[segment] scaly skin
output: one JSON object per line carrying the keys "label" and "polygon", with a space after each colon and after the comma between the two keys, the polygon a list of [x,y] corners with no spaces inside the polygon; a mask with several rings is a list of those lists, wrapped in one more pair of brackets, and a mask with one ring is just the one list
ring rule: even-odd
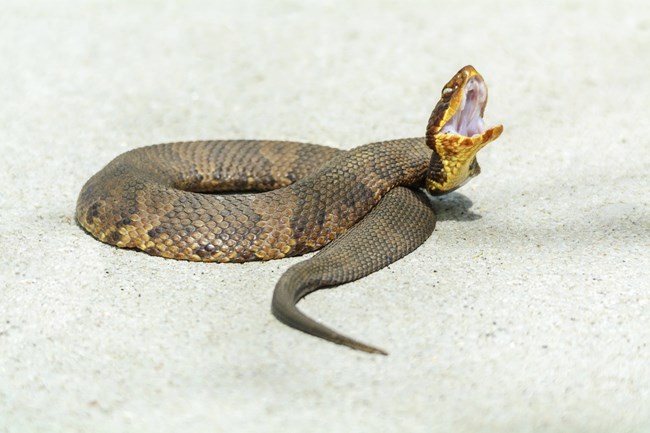
{"label": "scaly skin", "polygon": [[[314,290],[355,280],[384,267],[414,250],[429,236],[435,224],[435,215],[421,194],[410,189],[425,186],[433,194],[445,193],[458,187],[479,171],[475,156],[479,149],[500,135],[502,127],[480,130],[467,137],[449,128],[459,122],[465,99],[475,98],[481,117],[487,100],[487,91],[479,74],[469,65],[460,70],[443,89],[441,98],[431,116],[425,137],[371,143],[346,152],[312,144],[272,141],[206,141],[163,144],[136,149],[118,156],[84,185],[77,203],[76,216],[79,224],[99,240],[119,247],[139,249],[151,254],[169,258],[198,261],[233,262],[274,259],[304,254],[328,246],[312,258],[291,268],[279,281],[273,298],[272,309],[277,318],[293,327],[340,344],[374,353],[386,353],[343,336],[304,316],[295,306],[299,299]],[[206,192],[239,192],[220,196]]]}

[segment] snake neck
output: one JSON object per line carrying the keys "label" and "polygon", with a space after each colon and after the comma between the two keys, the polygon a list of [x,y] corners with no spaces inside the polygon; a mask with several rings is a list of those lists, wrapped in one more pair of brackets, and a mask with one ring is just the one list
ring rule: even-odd
{"label": "snake neck", "polygon": [[395,186],[419,186],[423,185],[432,152],[426,145],[425,138],[408,138],[372,143],[361,146],[334,158],[326,164],[321,171],[327,176],[327,172],[335,172],[339,177],[342,173],[345,179],[351,179],[366,186],[380,197]]}

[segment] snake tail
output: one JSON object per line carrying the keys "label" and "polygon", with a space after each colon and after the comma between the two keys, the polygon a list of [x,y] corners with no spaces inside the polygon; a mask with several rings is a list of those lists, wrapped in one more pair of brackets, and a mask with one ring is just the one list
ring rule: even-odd
{"label": "snake tail", "polygon": [[276,285],[272,302],[272,311],[276,318],[289,326],[307,333],[348,347],[366,352],[387,355],[385,351],[350,338],[308,317],[297,308],[298,301],[310,293],[321,288],[334,286],[357,280],[385,267],[413,251],[429,237],[435,227],[436,219],[435,214],[426,196],[421,192],[402,187],[396,187],[387,193],[374,209],[356,225],[309,259],[293,266],[284,273]]}

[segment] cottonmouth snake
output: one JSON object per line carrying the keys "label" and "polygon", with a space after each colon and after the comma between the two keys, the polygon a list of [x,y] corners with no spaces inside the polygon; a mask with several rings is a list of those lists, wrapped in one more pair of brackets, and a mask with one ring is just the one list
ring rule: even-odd
{"label": "cottonmouth snake", "polygon": [[325,247],[311,258],[292,267],[279,279],[273,296],[272,311],[277,318],[288,325],[319,337],[360,350],[375,353],[385,352],[346,337],[305,316],[295,306],[301,298],[319,288],[353,281],[382,268],[411,252],[426,240],[435,227],[435,214],[420,188],[425,187],[431,194],[443,194],[457,188],[480,171],[475,155],[480,149],[502,133],[502,125],[487,129],[482,122],[487,98],[487,88],[483,79],[472,66],[465,66],[446,84],[428,122],[426,137],[372,143],[347,151],[317,145],[282,141],[205,141],[162,144],[136,149],[120,155],[86,182],[77,200],[76,217],[80,225],[99,240],[119,247],[140,249],[150,254],[169,258],[198,261],[237,262],[274,259],[304,254]]}

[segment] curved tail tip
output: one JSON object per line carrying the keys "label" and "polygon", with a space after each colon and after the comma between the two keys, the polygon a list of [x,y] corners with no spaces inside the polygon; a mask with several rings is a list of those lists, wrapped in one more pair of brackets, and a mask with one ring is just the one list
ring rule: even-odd
{"label": "curved tail tip", "polygon": [[386,351],[376,348],[371,348],[371,350],[367,353],[383,355],[384,356],[388,356],[388,354]]}
{"label": "curved tail tip", "polygon": [[[297,308],[296,302],[309,291],[298,285],[283,284],[289,275],[289,271],[280,278],[272,297],[271,310],[273,315],[281,322],[293,328],[320,338],[357,350],[372,354],[389,355],[386,351],[363,343],[346,336],[308,317]],[[306,287],[314,289],[311,285]]]}
{"label": "curved tail tip", "polygon": [[347,339],[343,341],[333,341],[339,344],[346,346],[350,348],[372,354],[377,354],[387,356],[388,354],[387,352],[381,349],[350,339]]}

